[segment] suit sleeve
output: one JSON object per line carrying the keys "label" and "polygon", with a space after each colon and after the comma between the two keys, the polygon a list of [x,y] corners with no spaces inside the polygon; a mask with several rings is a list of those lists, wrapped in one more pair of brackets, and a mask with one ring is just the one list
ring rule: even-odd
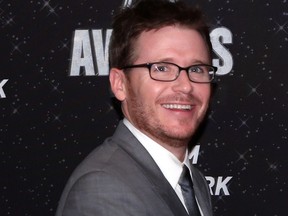
{"label": "suit sleeve", "polygon": [[138,196],[132,190],[129,186],[129,182],[123,182],[109,174],[104,172],[93,172],[83,176],[77,180],[73,186],[68,194],[63,210],[63,216],[106,216],[116,215],[118,216],[141,215],[145,215],[145,211]]}

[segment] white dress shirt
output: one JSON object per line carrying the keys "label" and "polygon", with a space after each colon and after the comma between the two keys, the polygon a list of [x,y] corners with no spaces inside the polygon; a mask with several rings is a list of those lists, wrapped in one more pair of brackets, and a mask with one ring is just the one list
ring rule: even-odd
{"label": "white dress shirt", "polygon": [[[191,174],[190,164],[188,157],[188,151],[186,151],[185,158],[183,162],[179,161],[177,157],[175,156],[169,151],[144,134],[136,128],[125,118],[124,118],[123,122],[125,125],[138,140],[141,143],[151,156],[158,166],[167,180],[170,184],[178,196],[187,211],[187,210],[182,193],[181,188],[178,182],[180,178],[184,163],[189,169]],[[200,206],[198,205],[199,209],[202,216],[203,216]]]}

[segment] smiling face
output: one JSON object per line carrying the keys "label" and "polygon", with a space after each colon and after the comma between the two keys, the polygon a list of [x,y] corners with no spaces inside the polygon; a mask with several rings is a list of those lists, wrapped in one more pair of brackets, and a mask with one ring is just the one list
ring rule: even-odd
{"label": "smiling face", "polygon": [[[111,88],[115,95],[122,103],[123,112],[126,118],[137,128],[154,140],[169,150],[176,147],[186,147],[193,134],[204,117],[209,104],[210,92],[210,84],[204,84],[194,83],[189,80],[185,71],[181,71],[180,75],[175,81],[169,82],[163,82],[152,80],[149,75],[149,70],[146,68],[137,68],[129,69],[129,73],[115,68],[110,70],[110,76]],[[183,67],[201,63],[208,64],[210,63],[208,48],[204,40],[198,32],[194,30],[179,26],[168,26],[159,29],[143,32],[137,40],[135,44],[135,60],[132,64],[138,64],[163,61],[177,64]]]}

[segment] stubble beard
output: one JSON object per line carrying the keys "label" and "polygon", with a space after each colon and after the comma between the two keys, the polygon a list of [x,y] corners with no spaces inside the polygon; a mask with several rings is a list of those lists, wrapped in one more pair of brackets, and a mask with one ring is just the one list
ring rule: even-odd
{"label": "stubble beard", "polygon": [[[161,123],[160,119],[156,117],[154,110],[150,107],[142,103],[142,101],[138,100],[132,88],[129,88],[130,108],[130,113],[133,113],[133,116],[130,116],[131,120],[135,127],[145,134],[158,143],[163,146],[169,146],[174,148],[187,147],[189,142],[197,127],[200,121],[196,122],[192,130],[184,134],[178,133],[174,130]],[[180,121],[180,124],[189,124],[188,119],[183,119],[185,120]]]}

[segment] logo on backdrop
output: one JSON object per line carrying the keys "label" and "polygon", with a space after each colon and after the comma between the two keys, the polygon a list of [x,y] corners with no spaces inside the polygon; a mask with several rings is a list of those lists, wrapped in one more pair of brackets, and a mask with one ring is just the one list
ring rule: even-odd
{"label": "logo on backdrop", "polygon": [[4,86],[8,81],[8,79],[3,79],[0,83],[0,99],[5,98],[6,98],[6,95],[4,91]]}
{"label": "logo on backdrop", "polygon": [[[109,73],[109,61],[108,50],[110,38],[113,29],[102,30],[104,29],[96,29],[90,30],[86,30],[75,30],[73,41],[72,53],[70,69],[69,76],[107,76]],[[226,45],[232,44],[232,34],[230,30],[224,27],[219,27],[212,30],[210,34],[213,50],[217,58],[213,59],[213,65],[218,67],[217,75],[225,75],[231,72],[233,65],[233,60],[232,55],[226,47]]]}
{"label": "logo on backdrop", "polygon": [[[225,176],[227,177],[221,176],[205,176],[206,179],[209,186],[211,195],[215,195],[228,196],[230,195],[230,193],[228,189],[229,188],[230,180],[234,177],[230,176]],[[197,164],[200,150],[200,145],[196,145],[193,149],[191,153],[189,154],[189,158],[191,159],[193,164]]]}
{"label": "logo on backdrop", "polygon": [[[110,38],[112,32],[111,28],[106,30],[101,29],[87,30],[76,30],[74,34],[73,41],[72,54],[70,67],[69,76],[107,76],[109,73],[109,61],[108,50]],[[232,34],[230,30],[224,27],[220,27],[213,30],[210,34],[213,50],[217,58],[213,59],[213,65],[218,67],[217,75],[225,75],[231,72],[233,65],[233,59],[231,54],[225,45],[232,44]],[[133,0],[122,0],[122,7],[124,8],[130,6]],[[168,0],[171,2],[175,2],[178,0]]]}

